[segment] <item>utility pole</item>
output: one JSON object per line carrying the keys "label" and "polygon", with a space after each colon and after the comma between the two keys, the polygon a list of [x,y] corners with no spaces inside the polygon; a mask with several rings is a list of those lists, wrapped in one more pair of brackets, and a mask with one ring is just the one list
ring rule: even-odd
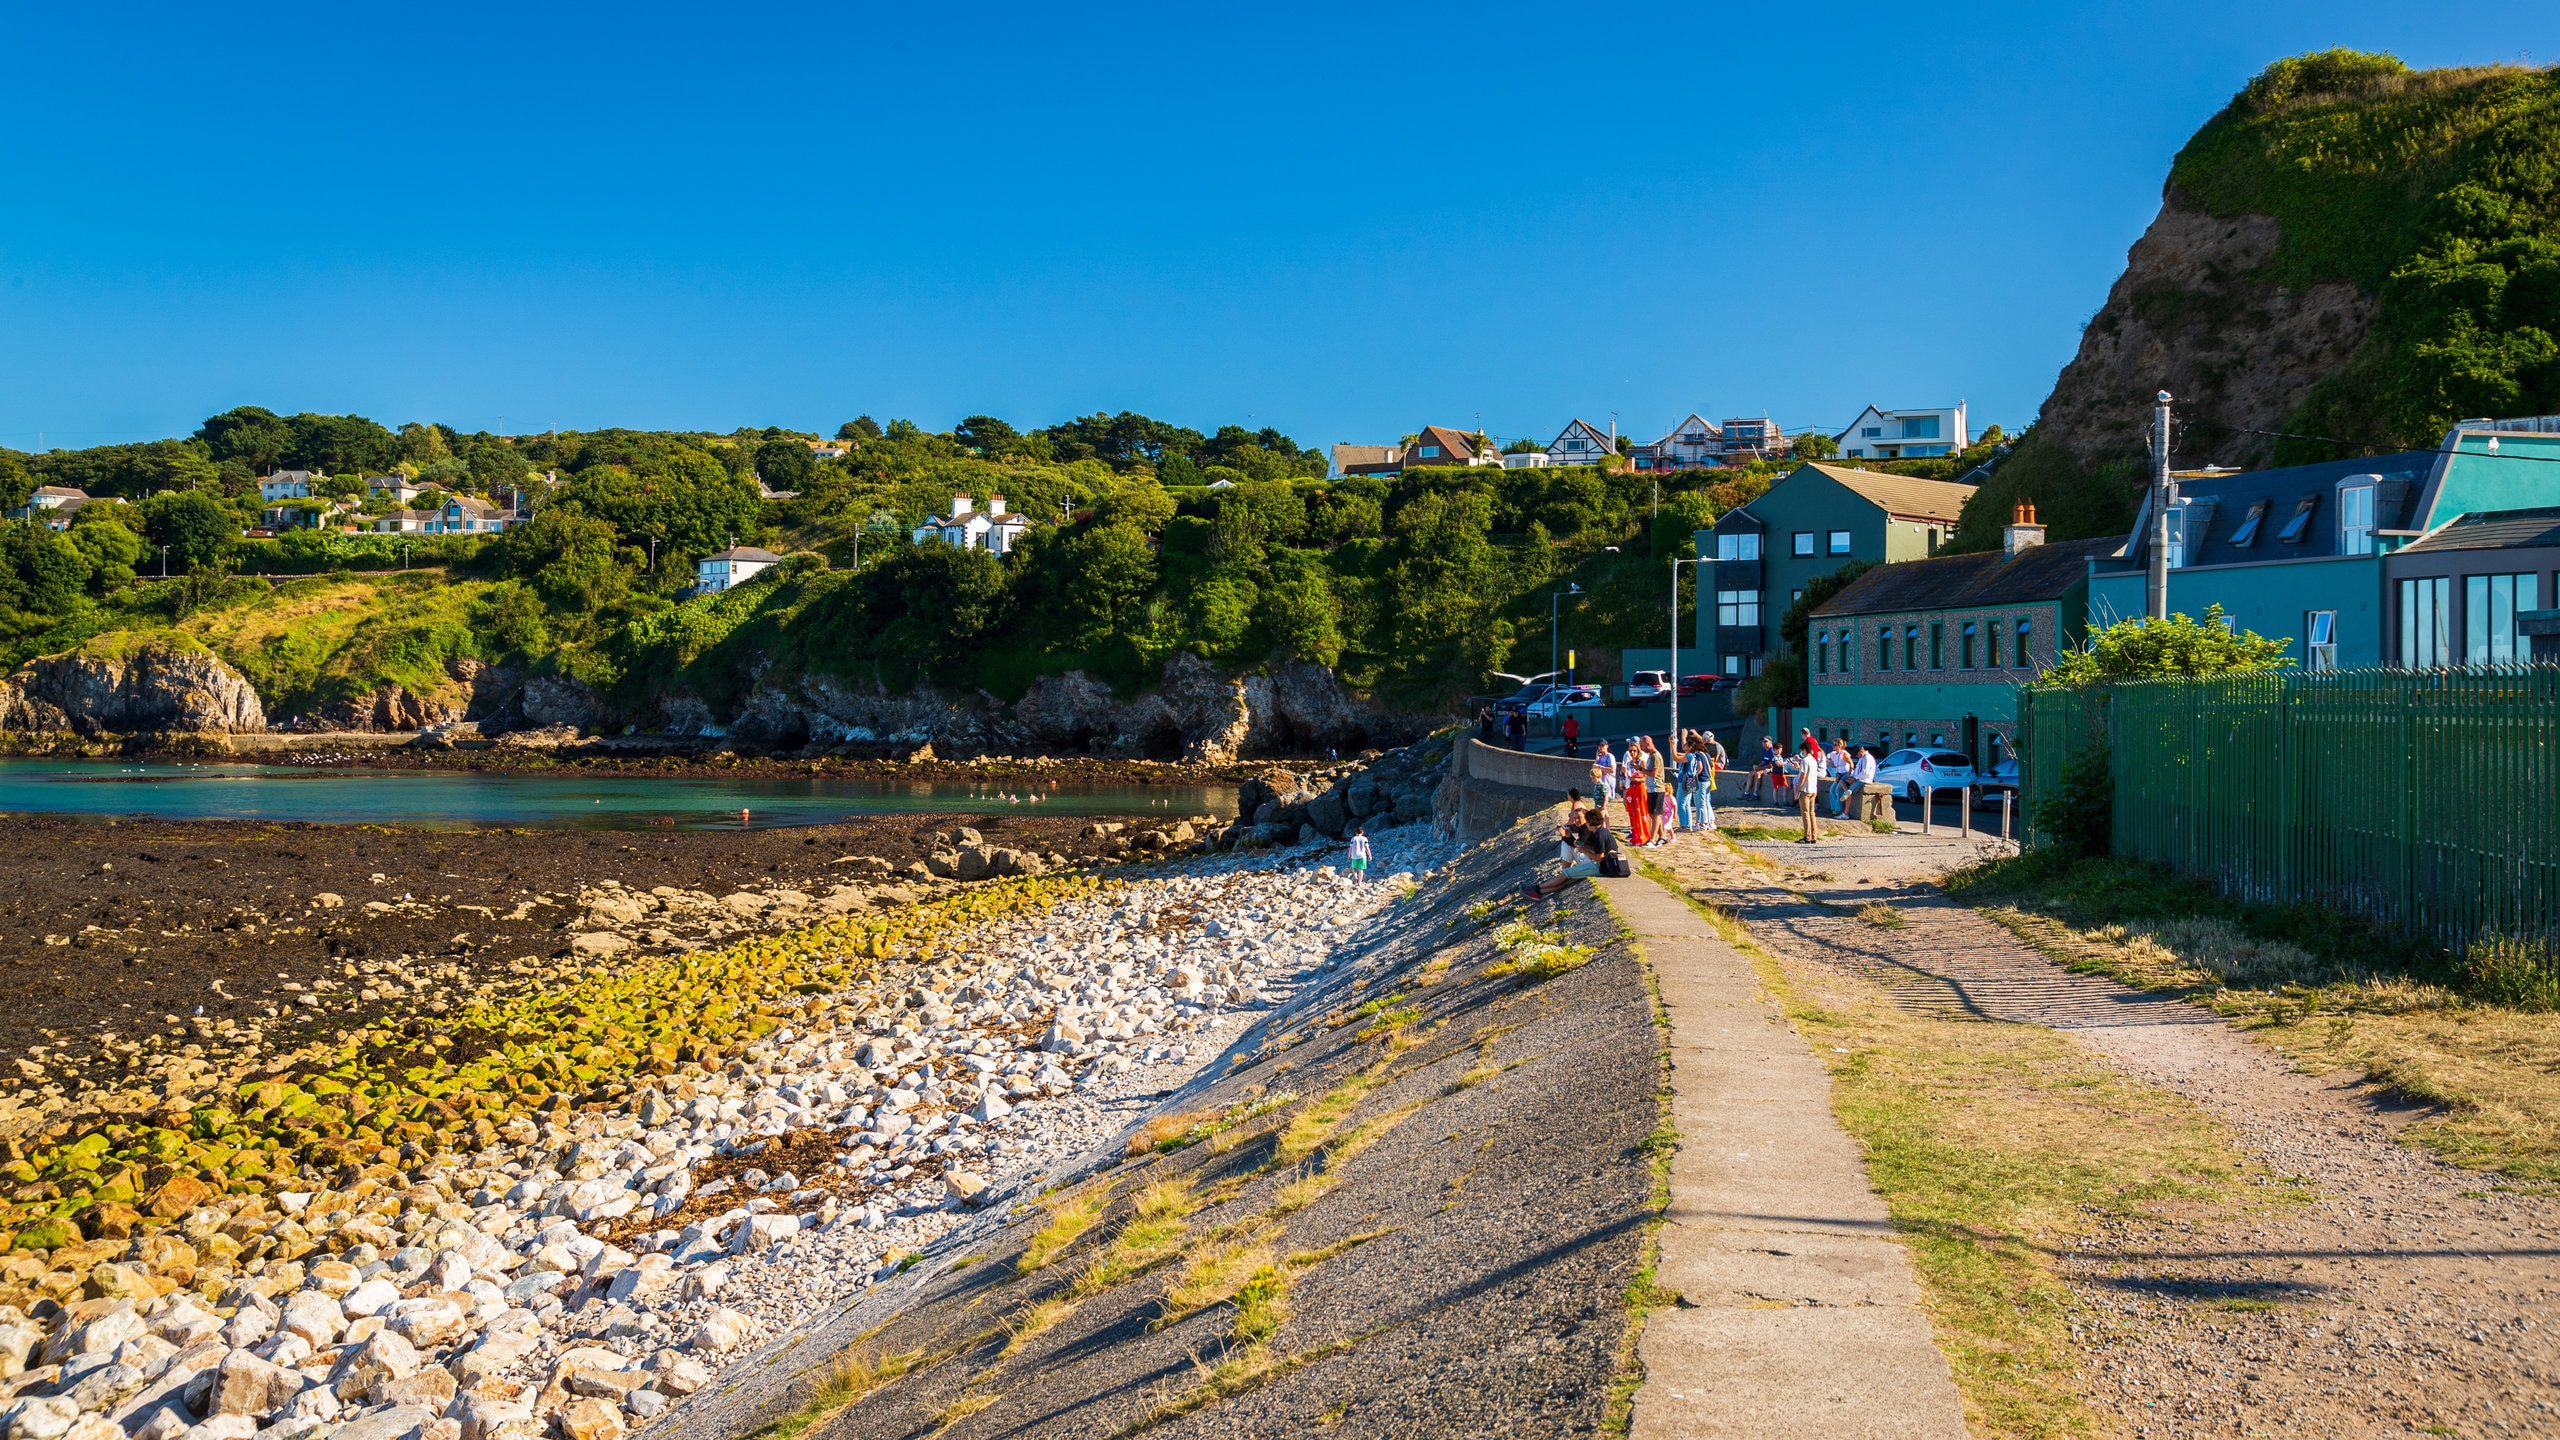
{"label": "utility pole", "polygon": [[1678,747],[1681,733],[1679,723],[1679,695],[1682,680],[1679,643],[1681,615],[1678,606],[1679,567],[1683,565],[1695,566],[1709,563],[1707,557],[1683,558],[1673,557],[1670,567],[1671,580],[1670,611],[1672,644],[1671,649],[1670,739],[1673,749]]}
{"label": "utility pole", "polygon": [[1557,660],[1559,652],[1560,601],[1568,595],[1577,596],[1583,593],[1576,582],[1569,582],[1568,589],[1552,593],[1551,598],[1551,653],[1548,677],[1551,686],[1558,669]]}
{"label": "utility pole", "polygon": [[2171,394],[2163,389],[2156,396],[2152,441],[2151,536],[2147,559],[2147,613],[2150,619],[2164,622],[2168,617],[2168,561],[2170,489],[2170,463],[2169,459]]}

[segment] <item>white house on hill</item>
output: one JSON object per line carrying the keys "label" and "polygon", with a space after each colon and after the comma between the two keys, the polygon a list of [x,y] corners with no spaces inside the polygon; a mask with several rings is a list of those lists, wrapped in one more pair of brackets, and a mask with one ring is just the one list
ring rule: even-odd
{"label": "white house on hill", "polygon": [[1950,407],[1886,410],[1870,406],[1836,437],[1841,457],[1889,460],[1927,458],[1958,453],[1970,445],[1965,401]]}
{"label": "white house on hill", "polygon": [[1599,465],[1606,456],[1616,453],[1614,437],[1579,419],[1574,419],[1547,448],[1550,464],[1560,466]]}
{"label": "white house on hill", "polygon": [[282,500],[311,498],[313,482],[317,478],[313,472],[300,470],[277,471],[259,482],[261,502],[271,504]]}
{"label": "white house on hill", "polygon": [[987,511],[977,511],[972,497],[962,494],[954,496],[948,513],[931,517],[912,532],[912,540],[919,545],[937,540],[959,548],[985,548],[998,555],[1008,554],[1030,525],[1020,514],[1007,514],[1005,498],[1000,494],[991,495]]}
{"label": "white house on hill", "polygon": [[733,547],[697,561],[696,594],[717,593],[743,583],[764,569],[780,562],[782,556],[754,547]]}

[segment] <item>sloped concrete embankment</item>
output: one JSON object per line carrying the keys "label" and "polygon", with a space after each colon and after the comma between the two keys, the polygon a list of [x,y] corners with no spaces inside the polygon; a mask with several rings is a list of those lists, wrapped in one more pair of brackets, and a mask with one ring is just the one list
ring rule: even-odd
{"label": "sloped concrete embankment", "polygon": [[1565,800],[1570,789],[1590,793],[1591,773],[1588,760],[1531,754],[1499,748],[1471,738],[1457,742],[1448,771],[1434,797],[1434,826],[1440,833],[1471,842],[1502,833],[1524,818]]}
{"label": "sloped concrete embankment", "polygon": [[1660,1120],[1661,1046],[1642,963],[1596,895],[1576,897],[1541,934],[1524,933],[1504,898],[1551,843],[1533,823],[1497,838],[1427,879],[1362,948],[1249,1032],[1210,1077],[1166,1101],[1129,1142],[1058,1171],[1048,1193],[946,1235],[896,1279],[730,1370],[743,1381],[690,1399],[659,1428],[673,1440],[729,1440],[797,1415],[811,1440],[939,1434],[1084,1437],[1133,1433],[1562,1434],[1596,1427],[1626,1359],[1631,1287],[1655,1204],[1646,1141]]}

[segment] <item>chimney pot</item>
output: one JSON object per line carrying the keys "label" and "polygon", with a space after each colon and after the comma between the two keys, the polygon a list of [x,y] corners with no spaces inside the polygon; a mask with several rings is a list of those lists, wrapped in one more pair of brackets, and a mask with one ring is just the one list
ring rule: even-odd
{"label": "chimney pot", "polygon": [[955,517],[969,513],[972,508],[973,502],[972,497],[966,494],[955,494],[952,501],[951,513]]}

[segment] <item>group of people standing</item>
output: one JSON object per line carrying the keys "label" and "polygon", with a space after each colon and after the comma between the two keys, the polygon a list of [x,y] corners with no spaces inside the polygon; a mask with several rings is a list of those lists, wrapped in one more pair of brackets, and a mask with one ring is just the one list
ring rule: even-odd
{"label": "group of people standing", "polygon": [[1716,775],[1726,764],[1727,756],[1713,735],[1691,730],[1671,738],[1672,749],[1667,756],[1647,735],[1629,738],[1624,754],[1613,754],[1605,739],[1597,745],[1590,771],[1601,811],[1613,800],[1625,806],[1630,843],[1637,846],[1666,845],[1679,830],[1715,827],[1712,793]]}
{"label": "group of people standing", "polygon": [[1792,753],[1781,752],[1770,737],[1762,739],[1762,756],[1746,787],[1746,795],[1757,797],[1765,793],[1776,804],[1795,803],[1805,828],[1800,843],[1812,843],[1818,839],[1817,816],[1827,795],[1829,813],[1836,818],[1846,818],[1850,797],[1876,778],[1879,762],[1869,746],[1850,747],[1844,739],[1834,739],[1827,748],[1808,729],[1801,732],[1798,745]]}

